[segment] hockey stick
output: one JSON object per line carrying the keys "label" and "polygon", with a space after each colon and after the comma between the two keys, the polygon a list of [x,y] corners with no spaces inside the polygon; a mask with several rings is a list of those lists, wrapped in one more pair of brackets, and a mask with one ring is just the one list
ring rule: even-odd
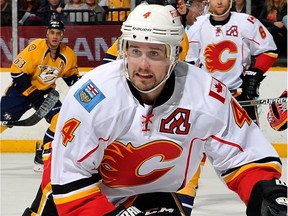
{"label": "hockey stick", "polygon": [[270,98],[268,99],[251,100],[243,101],[239,101],[239,104],[244,107],[244,106],[248,106],[263,105],[267,105],[276,103],[280,104],[285,103],[287,103],[287,98]]}
{"label": "hockey stick", "polygon": [[33,115],[32,115],[26,119],[17,121],[1,121],[1,125],[6,126],[31,126],[37,124],[41,119],[45,117],[54,106],[58,100],[59,98],[59,92],[54,89],[52,89],[47,96],[42,104]]}

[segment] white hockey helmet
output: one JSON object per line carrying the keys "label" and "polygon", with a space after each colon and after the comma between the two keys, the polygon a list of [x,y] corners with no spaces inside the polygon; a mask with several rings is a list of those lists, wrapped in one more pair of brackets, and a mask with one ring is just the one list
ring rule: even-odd
{"label": "white hockey helmet", "polygon": [[167,56],[170,60],[170,66],[167,74],[165,78],[161,83],[161,84],[168,79],[179,57],[181,40],[183,40],[184,28],[181,22],[180,16],[177,11],[173,6],[169,5],[164,6],[160,5],[143,3],[139,5],[130,13],[125,22],[123,22],[121,29],[122,34],[119,40],[118,54],[120,55],[119,57],[124,59],[124,73],[127,79],[130,80],[128,74],[126,60],[126,56],[127,42],[131,41],[147,43],[164,44],[167,48]]}

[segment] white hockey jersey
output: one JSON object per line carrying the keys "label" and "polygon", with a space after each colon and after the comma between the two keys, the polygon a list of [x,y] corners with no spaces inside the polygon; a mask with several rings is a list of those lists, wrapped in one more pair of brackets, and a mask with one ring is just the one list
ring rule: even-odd
{"label": "white hockey jersey", "polygon": [[[91,196],[91,188],[96,187],[99,179],[91,180],[93,175],[100,173],[102,178],[99,182],[101,190],[113,204],[123,197],[128,197],[132,195],[151,192],[175,192],[188,182],[196,171],[205,151],[220,177],[227,183],[241,173],[234,170],[250,163],[249,167],[265,165],[280,172],[281,168],[280,161],[276,152],[261,132],[231,95],[223,83],[210,76],[195,66],[180,61],[176,66],[173,73],[167,82],[164,93],[160,97],[155,106],[147,105],[142,103],[137,92],[126,79],[122,72],[123,64],[122,59],[98,67],[85,75],[70,89],[61,109],[54,140],[52,144],[52,161],[51,182],[54,188],[62,189],[53,191],[56,204],[69,202],[76,199],[85,199],[85,192]],[[88,202],[81,202],[82,209],[84,204]]]}
{"label": "white hockey jersey", "polygon": [[277,49],[272,36],[262,23],[254,17],[243,13],[231,12],[231,16],[228,22],[222,22],[221,25],[212,25],[210,19],[210,14],[198,17],[196,22],[186,31],[188,36],[189,44],[189,49],[185,61],[189,62],[193,62],[202,67],[213,76],[225,83],[228,86],[229,90],[236,90],[241,86],[242,82],[240,77],[243,72],[248,69],[251,63],[251,56],[256,56],[262,53],[272,51],[276,51]]}

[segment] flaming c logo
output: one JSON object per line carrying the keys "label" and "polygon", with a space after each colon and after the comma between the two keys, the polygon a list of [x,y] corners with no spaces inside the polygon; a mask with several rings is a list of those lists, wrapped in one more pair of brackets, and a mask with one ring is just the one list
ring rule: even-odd
{"label": "flaming c logo", "polygon": [[211,73],[213,73],[217,71],[222,72],[226,72],[230,70],[234,65],[236,61],[236,57],[229,58],[229,57],[224,60],[223,62],[223,55],[224,51],[227,51],[228,55],[237,53],[238,52],[237,47],[232,41],[223,41],[217,44],[211,44],[207,46],[204,52],[205,59],[205,63],[207,70]]}
{"label": "flaming c logo", "polygon": [[[165,166],[165,162],[173,160],[177,158],[181,155],[182,148],[176,144],[170,141],[164,140],[159,140],[141,146],[136,148],[130,143],[127,145],[116,141],[109,145],[105,152],[104,157],[99,167],[99,171],[103,178],[103,182],[111,187],[119,187],[136,186],[149,183],[154,181],[160,178],[168,172],[174,167],[172,166]],[[151,163],[148,165],[144,163]]]}

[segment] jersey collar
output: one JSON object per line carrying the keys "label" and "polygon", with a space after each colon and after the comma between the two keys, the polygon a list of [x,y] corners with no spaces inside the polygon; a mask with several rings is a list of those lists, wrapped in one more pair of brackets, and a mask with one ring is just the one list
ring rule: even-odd
{"label": "jersey collar", "polygon": [[216,21],[214,20],[212,15],[211,14],[209,18],[211,25],[215,26],[218,25],[222,25],[222,26],[228,23],[230,19],[231,15],[231,11],[229,14],[229,15],[225,20],[221,21]]}
{"label": "jersey collar", "polygon": [[[155,107],[159,106],[163,104],[167,101],[169,100],[169,99],[172,95],[174,90],[175,84],[175,77],[174,70],[167,80],[165,84],[165,86],[162,92],[159,97],[156,101],[154,105],[154,107]],[[136,88],[132,85],[130,81],[127,80],[128,85],[134,97],[138,100],[141,105],[145,105],[144,104],[141,98],[139,93]]]}

